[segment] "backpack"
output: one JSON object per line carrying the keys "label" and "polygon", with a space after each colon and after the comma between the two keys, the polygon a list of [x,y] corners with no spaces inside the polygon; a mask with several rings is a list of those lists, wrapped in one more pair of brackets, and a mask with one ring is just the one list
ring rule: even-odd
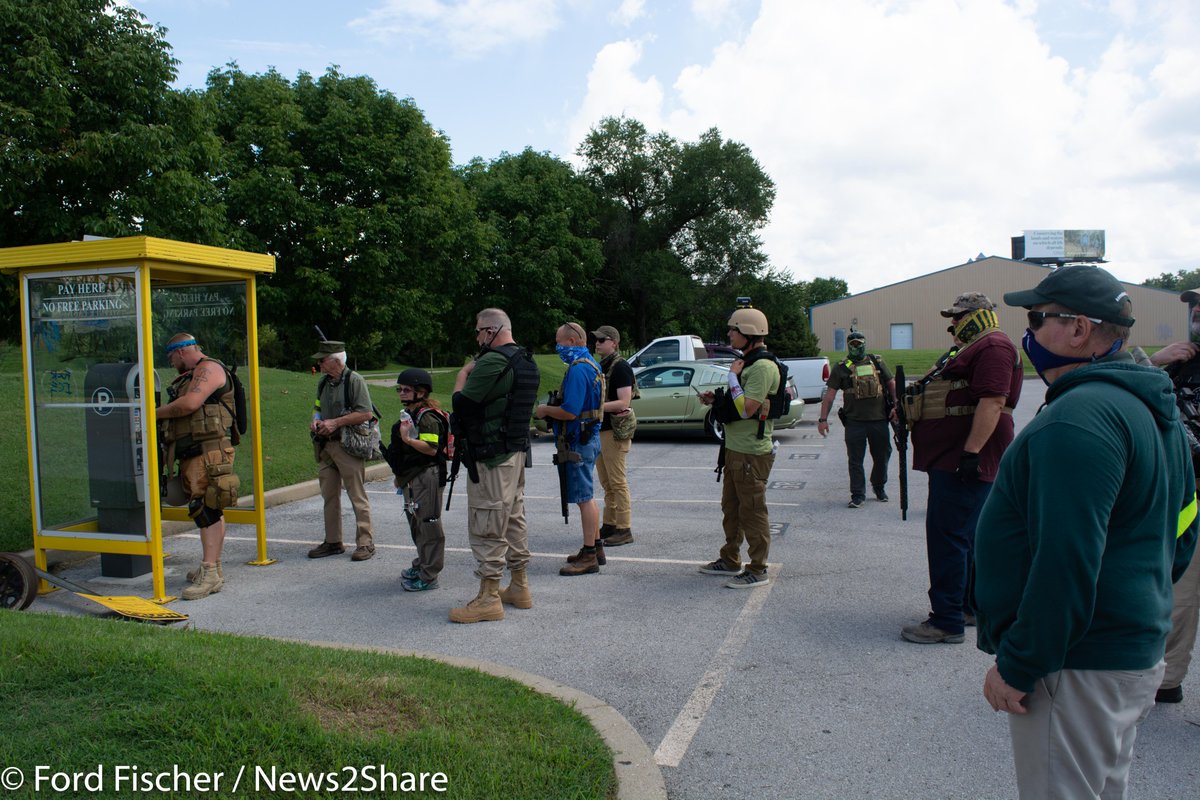
{"label": "backpack", "polygon": [[[778,390],[774,394],[768,395],[769,407],[768,413],[765,419],[778,419],[790,411],[792,397],[787,393],[787,383],[789,375],[788,367],[777,359],[774,355],[762,347],[753,350],[744,357],[744,368],[764,358],[773,362],[779,371],[780,379]],[[760,423],[759,438],[762,438],[762,427]]]}

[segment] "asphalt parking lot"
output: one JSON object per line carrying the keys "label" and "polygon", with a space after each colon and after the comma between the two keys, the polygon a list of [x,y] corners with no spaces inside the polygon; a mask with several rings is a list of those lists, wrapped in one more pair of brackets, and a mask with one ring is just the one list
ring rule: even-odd
{"label": "asphalt parking lot", "polygon": [[[378,555],[360,564],[345,556],[311,561],[304,553],[322,538],[320,500],[316,497],[268,510],[271,567],[246,566],[255,551],[251,530],[232,527],[225,555],[226,590],[203,601],[173,604],[202,629],[408,649],[497,662],[574,686],[609,703],[628,720],[654,752],[671,798],[1015,798],[1006,719],[986,706],[980,687],[990,659],[972,644],[915,646],[899,639],[900,627],[925,616],[927,580],[923,527],[926,487],[923,474],[910,473],[910,519],[901,522],[894,455],[887,504],[871,500],[860,510],[849,509],[842,429],[836,426],[827,440],[815,431],[815,409],[808,409],[806,423],[776,435],[781,445],[768,495],[774,533],[770,587],[735,592],[696,568],[715,557],[722,540],[714,445],[700,439],[638,439],[628,461],[634,501],[634,544],[610,549],[602,574],[568,578],[556,574],[565,556],[581,543],[577,512],[563,525],[548,436],[536,441],[526,483],[534,608],[508,611],[502,623],[448,624],[447,610],[473,597],[477,587],[466,537],[464,483],[444,519],[449,543],[439,591],[403,593],[398,576],[413,554],[399,499],[386,481],[370,485]],[[1200,681],[1193,669],[1181,705],[1156,707],[1138,738],[1130,796],[1148,798],[1200,797]],[[172,538],[168,588],[176,591],[200,552],[194,533]],[[1031,418],[1042,395],[1040,382],[1027,382],[1017,424]],[[90,580],[99,567],[92,560],[67,572],[72,579]],[[39,600],[33,609],[71,602],[53,595]]]}

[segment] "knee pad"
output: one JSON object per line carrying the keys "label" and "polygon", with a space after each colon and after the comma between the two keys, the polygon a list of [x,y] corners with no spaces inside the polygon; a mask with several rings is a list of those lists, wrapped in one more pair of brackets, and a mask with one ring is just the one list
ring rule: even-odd
{"label": "knee pad", "polygon": [[188,513],[195,523],[197,527],[203,529],[215,524],[223,518],[223,513],[221,509],[216,509],[205,506],[203,498],[192,498],[188,504]]}

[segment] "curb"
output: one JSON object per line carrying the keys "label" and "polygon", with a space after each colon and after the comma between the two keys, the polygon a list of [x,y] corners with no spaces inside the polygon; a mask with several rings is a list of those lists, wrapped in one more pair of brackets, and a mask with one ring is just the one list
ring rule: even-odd
{"label": "curb", "polygon": [[[497,663],[380,646],[363,646],[338,643],[287,639],[283,640],[335,649],[367,651],[429,659],[453,666],[477,670],[494,676],[511,679],[572,706],[586,717],[612,751],[614,771],[617,782],[617,800],[667,800],[665,781],[650,749],[625,717],[609,704],[583,691],[538,675]],[[313,480],[264,492],[264,509],[307,498],[319,494],[319,481]],[[92,552],[47,550],[48,567],[85,560],[94,556]],[[163,522],[163,536],[187,532],[194,527],[190,522]],[[387,464],[367,466],[367,480],[381,480],[392,474]],[[32,562],[35,552],[31,549],[20,554]]]}
{"label": "curb", "polygon": [[628,721],[613,707],[596,697],[548,678],[493,662],[378,646],[368,646],[319,641],[282,639],[286,641],[336,649],[379,653],[428,659],[452,666],[474,670],[521,683],[540,693],[553,697],[574,708],[586,716],[613,753],[614,772],[617,782],[617,800],[667,800],[665,781],[650,749]]}

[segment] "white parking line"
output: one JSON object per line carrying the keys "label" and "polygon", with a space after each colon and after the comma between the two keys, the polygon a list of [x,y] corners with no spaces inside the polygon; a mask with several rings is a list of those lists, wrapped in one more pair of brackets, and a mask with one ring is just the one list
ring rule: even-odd
{"label": "white parking line", "polygon": [[678,715],[654,754],[655,762],[661,766],[678,767],[696,733],[703,722],[710,707],[728,677],[737,656],[749,638],[755,618],[759,615],[780,574],[777,568],[770,583],[766,588],[748,590],[751,594],[724,641],[712,659],[689,699]]}

